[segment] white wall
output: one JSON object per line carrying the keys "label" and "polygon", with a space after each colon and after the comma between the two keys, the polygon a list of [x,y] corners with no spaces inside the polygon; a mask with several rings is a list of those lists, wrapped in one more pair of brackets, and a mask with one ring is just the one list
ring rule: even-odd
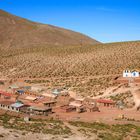
{"label": "white wall", "polygon": [[135,71],[134,72],[128,71],[123,71],[123,77],[140,77],[140,76],[139,72]]}

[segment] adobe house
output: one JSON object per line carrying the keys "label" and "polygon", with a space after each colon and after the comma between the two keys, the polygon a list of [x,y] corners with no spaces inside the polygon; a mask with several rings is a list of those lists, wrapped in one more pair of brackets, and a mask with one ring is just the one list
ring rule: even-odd
{"label": "adobe house", "polygon": [[88,105],[97,106],[97,103],[95,99],[91,98],[87,98],[89,97],[85,98],[84,103],[83,101],[84,105]]}
{"label": "adobe house", "polygon": [[50,99],[55,99],[57,96],[53,94],[49,93],[44,93],[41,95]]}
{"label": "adobe house", "polygon": [[99,107],[91,105],[87,105],[89,106],[86,106],[86,111],[89,112],[97,112],[95,111],[100,112]]}
{"label": "adobe house", "polygon": [[42,115],[47,116],[52,113],[52,108],[48,107],[41,106],[43,107],[36,106],[32,106],[28,108],[28,113],[32,115]]}
{"label": "adobe house", "polygon": [[81,113],[86,111],[86,108],[80,103],[78,103],[75,101],[71,102],[70,102],[69,106],[71,107],[75,107],[76,108],[76,112]]}
{"label": "adobe house", "polygon": [[12,104],[16,102],[10,101],[0,101],[0,109],[9,110],[11,111],[12,110],[11,105]]}
{"label": "adobe house", "polygon": [[75,100],[71,97],[70,96],[68,92],[63,92],[59,94],[56,98],[57,104],[60,105],[64,106],[65,105],[69,105],[70,101],[71,102]]}
{"label": "adobe house", "polygon": [[87,112],[86,111],[86,107],[82,106],[77,108],[76,107],[76,111],[79,113]]}
{"label": "adobe house", "polygon": [[72,106],[61,106],[60,108],[62,112],[66,113],[76,111],[76,107]]}
{"label": "adobe house", "polygon": [[11,106],[11,110],[17,112],[19,112],[26,108],[26,107],[23,103],[19,102],[17,102],[10,105]]}
{"label": "adobe house", "polygon": [[95,101],[101,105],[99,106],[110,107],[115,107],[116,104],[117,103],[111,100],[103,99],[98,99]]}
{"label": "adobe house", "polygon": [[76,97],[75,102],[80,104],[84,104],[85,98],[77,98]]}
{"label": "adobe house", "polygon": [[56,101],[49,101],[42,103],[47,107],[55,107],[56,105]]}
{"label": "adobe house", "polygon": [[17,112],[19,112],[26,108],[27,108],[26,105],[23,104],[19,102],[7,101],[1,101],[0,104],[0,108],[6,110]]}
{"label": "adobe house", "polygon": [[32,101],[33,102],[37,100],[37,97],[33,96],[26,96],[25,99],[26,100]]}
{"label": "adobe house", "polygon": [[20,87],[15,84],[14,84],[10,86],[9,85],[9,89],[11,89],[13,93],[15,93],[17,89],[18,91],[19,88]]}
{"label": "adobe house", "polygon": [[33,92],[40,92],[44,91],[43,87],[39,86],[32,86],[30,90]]}
{"label": "adobe house", "polygon": [[0,98],[5,99],[11,99],[12,95],[11,93],[3,92],[5,91],[0,91]]}

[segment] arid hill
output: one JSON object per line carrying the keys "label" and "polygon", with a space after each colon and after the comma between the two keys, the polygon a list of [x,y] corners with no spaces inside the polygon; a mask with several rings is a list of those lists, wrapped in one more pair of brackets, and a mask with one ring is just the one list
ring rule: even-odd
{"label": "arid hill", "polygon": [[[0,53],[1,58],[0,59],[0,75],[9,77],[14,78],[37,78],[37,81],[33,81],[36,83],[45,83],[47,87],[72,87],[81,94],[91,95],[91,93],[96,95],[98,91],[113,86],[112,82],[116,75],[121,74],[124,69],[129,68],[136,69],[134,68],[140,69],[140,42],[138,41],[136,42],[127,42],[106,44],[86,46],[72,46],[52,47],[46,46],[30,48],[24,48],[14,49],[12,48],[8,50],[1,50]],[[40,80],[41,77],[45,80]]]}
{"label": "arid hill", "polygon": [[[116,75],[121,74],[124,69],[129,68],[135,69],[140,69],[140,41],[128,42],[123,42],[104,44],[99,43],[93,40],[78,33],[73,32],[48,25],[44,25],[28,21],[11,15],[5,12],[0,11],[0,72],[0,77],[19,78],[35,78],[39,81],[35,81],[33,82],[45,83],[47,87],[62,87],[66,86],[68,87],[72,87],[80,93],[89,94],[96,94],[96,92],[109,87],[113,85],[112,80]],[[80,39],[84,37],[87,43],[82,45],[78,43]],[[39,78],[45,78],[43,80]]]}
{"label": "arid hill", "polygon": [[33,22],[16,16],[10,14],[2,10],[0,10],[0,44],[2,48],[7,48],[16,47],[14,48],[20,47],[18,48],[25,47],[43,46],[50,45],[56,46],[71,45],[77,45],[84,44],[88,45],[98,44],[99,42],[89,37],[79,33],[61,28],[50,25],[47,25]]}
{"label": "arid hill", "polygon": [[115,43],[105,44],[90,46],[66,46],[68,47],[63,46],[59,47],[45,46],[22,48],[10,48],[7,50],[1,50],[0,53],[1,58],[0,65],[0,71],[5,75],[20,77],[66,77],[75,76],[77,77],[82,76],[86,77],[87,76],[94,76],[109,75],[122,74],[122,71],[127,68],[138,69],[140,68],[140,42],[139,41],[135,42],[129,42]]}

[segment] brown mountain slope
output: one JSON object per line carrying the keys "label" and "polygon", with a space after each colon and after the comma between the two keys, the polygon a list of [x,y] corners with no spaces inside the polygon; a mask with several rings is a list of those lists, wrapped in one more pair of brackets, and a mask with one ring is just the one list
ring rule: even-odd
{"label": "brown mountain slope", "polygon": [[41,46],[50,45],[59,45],[57,46],[64,45],[80,45],[81,43],[89,45],[90,44],[95,44],[99,43],[99,42],[89,37],[79,33],[64,29],[57,27],[54,26],[41,24],[33,22],[27,20],[10,14],[2,10],[0,10],[0,44],[3,48],[16,47],[29,47],[41,45]]}
{"label": "brown mountain slope", "polygon": [[122,71],[127,68],[140,69],[140,40],[135,42],[123,42],[119,43],[101,44],[92,46],[70,46],[64,47],[66,46],[53,47],[49,46],[45,47],[44,46],[27,48],[13,48],[6,50],[0,50],[0,76],[9,77],[12,79],[15,78],[34,78],[38,80],[33,82],[44,82],[48,88],[61,87],[66,87],[64,86],[72,87],[78,92],[81,94],[90,95],[91,93],[96,95],[101,90],[113,86],[113,82],[112,81],[118,74],[122,74]]}
{"label": "brown mountain slope", "polygon": [[83,47],[85,46],[69,46],[65,47],[65,46],[56,47],[46,46],[48,47],[41,46],[32,48],[20,48],[16,49],[12,48],[7,50],[1,50],[0,54],[1,58],[0,64],[0,71],[7,75],[12,76],[11,69],[16,68],[16,70],[13,76],[26,77],[26,76],[41,77],[55,77],[60,76],[64,77],[75,76],[91,76],[121,74],[124,69],[129,68],[135,69],[140,69],[140,41],[134,42],[124,42],[118,43],[102,44],[91,46]]}

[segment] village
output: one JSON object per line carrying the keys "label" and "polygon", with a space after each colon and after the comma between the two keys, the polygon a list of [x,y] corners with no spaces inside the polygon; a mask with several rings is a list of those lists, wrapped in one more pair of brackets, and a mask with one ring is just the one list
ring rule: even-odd
{"label": "village", "polygon": [[[124,114],[129,117],[133,117],[135,111],[135,119],[139,119],[139,112],[135,109],[130,111],[126,109],[120,101],[117,102],[109,98],[104,97],[100,97],[100,96],[95,98],[91,97],[78,97],[75,92],[73,92],[66,88],[52,89],[49,90],[44,87],[38,86],[32,84],[26,83],[26,80],[22,81],[18,81],[10,82],[6,80],[0,80],[1,83],[0,88],[0,109],[10,113],[12,114],[14,113],[23,115],[23,117],[28,118],[28,119],[32,117],[43,118],[51,117],[56,119],[67,120],[86,120],[84,121],[103,120],[114,121],[118,116],[122,117]],[[139,72],[134,71],[132,72],[125,70],[122,77],[118,78],[118,82],[125,82],[129,84],[133,82],[132,79],[136,79],[135,80],[138,85],[139,81]]]}

